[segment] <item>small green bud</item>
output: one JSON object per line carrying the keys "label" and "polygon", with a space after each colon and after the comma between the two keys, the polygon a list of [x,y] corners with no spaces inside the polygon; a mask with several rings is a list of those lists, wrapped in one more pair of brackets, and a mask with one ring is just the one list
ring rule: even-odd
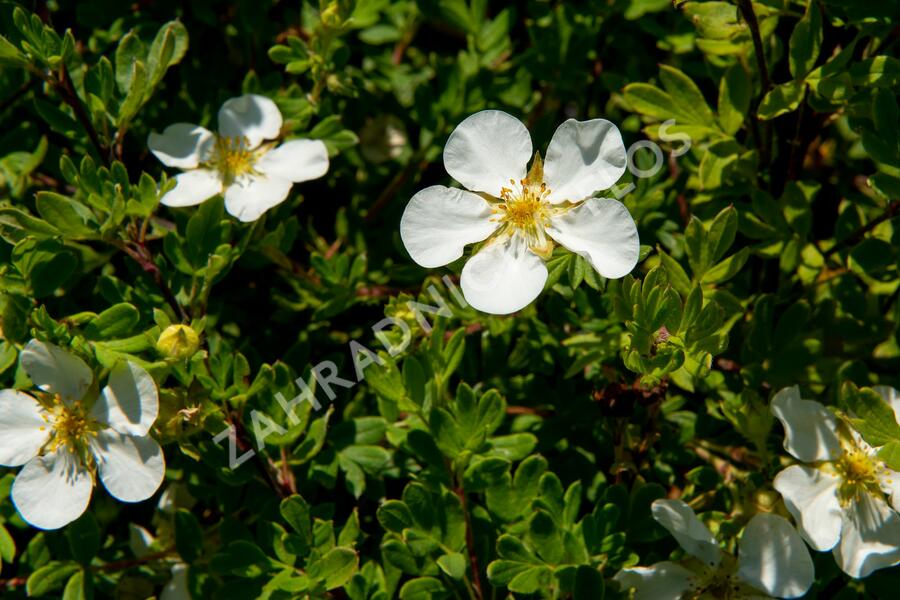
{"label": "small green bud", "polygon": [[158,340],[156,345],[159,352],[169,358],[179,360],[184,360],[189,358],[195,354],[199,348],[199,336],[190,326],[179,324],[169,326],[163,331]]}

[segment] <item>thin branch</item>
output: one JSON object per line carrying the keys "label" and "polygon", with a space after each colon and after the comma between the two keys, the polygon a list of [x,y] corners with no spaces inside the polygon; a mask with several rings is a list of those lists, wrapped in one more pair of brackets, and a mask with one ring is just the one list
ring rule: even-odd
{"label": "thin branch", "polygon": [[102,143],[87,111],[81,101],[79,97],[66,67],[62,64],[59,71],[58,79],[49,79],[55,89],[60,95],[64,102],[71,107],[77,119],[86,131],[92,143],[103,161],[108,163],[109,155],[108,151]]}
{"label": "thin branch", "polygon": [[465,520],[466,530],[466,542],[472,574],[472,582],[477,600],[482,600],[484,597],[480,574],[479,563],[476,549],[474,539],[471,516],[468,507],[466,494],[461,484],[456,487],[455,491],[460,500]]}
{"label": "thin branch", "polygon": [[[107,573],[120,571],[151,562],[169,557],[176,551],[174,546],[165,550],[147,555],[142,557],[109,562],[101,565],[93,565],[89,567],[92,572],[103,572]],[[0,580],[0,590],[5,589],[12,589],[27,584],[28,577],[15,577],[4,580]]]}
{"label": "thin branch", "polygon": [[140,266],[142,270],[150,275],[166,301],[180,319],[184,322],[190,322],[190,316],[184,307],[181,306],[171,289],[167,285],[160,270],[154,262],[152,256],[146,246],[134,243],[120,242],[114,242],[112,244],[124,252]]}
{"label": "thin branch", "polygon": [[[760,77],[762,90],[762,98],[771,88],[771,82],[765,56],[758,22],[752,4],[751,0],[738,0],[739,9],[750,30]],[[771,135],[771,122],[766,122],[765,127],[765,135],[756,135],[761,163],[765,165],[769,162],[769,150]],[[755,123],[758,119],[757,113],[761,98],[754,103],[752,118]]]}
{"label": "thin branch", "polygon": [[882,222],[889,220],[896,216],[900,213],[900,200],[892,200],[882,214],[857,229],[844,239],[836,243],[827,250],[821,252],[823,258],[827,258],[837,251],[843,248],[861,241],[865,234],[869,232]]}
{"label": "thin branch", "polygon": [[367,223],[373,221],[376,217],[386,206],[393,198],[400,189],[413,174],[424,169],[428,166],[428,161],[420,158],[422,153],[420,152],[409,161],[405,168],[398,172],[368,210],[364,218]]}
{"label": "thin branch", "polygon": [[35,84],[37,80],[30,78],[22,84],[15,92],[1,102],[0,103],[0,113],[4,112],[13,105],[30,90]]}
{"label": "thin branch", "polygon": [[766,92],[770,89],[771,85],[759,28],[759,26],[751,0],[739,0],[738,5],[745,20],[751,32],[755,53],[764,92]]}

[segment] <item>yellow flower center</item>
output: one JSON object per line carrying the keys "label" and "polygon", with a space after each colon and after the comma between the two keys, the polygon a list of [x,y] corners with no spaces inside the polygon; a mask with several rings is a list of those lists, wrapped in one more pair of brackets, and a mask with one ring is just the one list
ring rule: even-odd
{"label": "yellow flower center", "polygon": [[882,463],[860,448],[852,448],[844,451],[843,455],[834,463],[836,470],[842,481],[839,490],[839,495],[842,502],[846,503],[865,493],[880,495],[879,477],[883,467]]}
{"label": "yellow flower center", "polygon": [[51,431],[51,438],[47,447],[48,451],[53,452],[64,446],[70,453],[83,453],[87,450],[90,439],[96,436],[100,429],[100,424],[88,416],[81,402],[75,402],[70,406],[65,404],[57,393],[51,400],[49,411],[42,417]]}
{"label": "yellow flower center", "polygon": [[258,157],[258,151],[248,149],[249,143],[248,138],[240,138],[217,136],[211,161],[214,167],[222,174],[226,184],[233,182],[238,176],[254,172],[254,165]]}
{"label": "yellow flower center", "polygon": [[540,155],[536,154],[534,161],[527,177],[517,182],[513,178],[509,180],[511,187],[505,187],[501,189],[499,201],[493,205],[494,219],[501,224],[500,233],[507,235],[520,235],[527,243],[532,252],[547,259],[553,251],[553,241],[546,236],[545,229],[550,224],[549,217],[555,210],[547,199],[550,190],[543,181],[543,170]]}
{"label": "yellow flower center", "polygon": [[689,588],[684,595],[684,600],[705,600],[709,599],[722,600],[736,600],[759,596],[759,591],[741,581],[737,575],[738,566],[736,560],[731,555],[723,555],[722,561],[718,567],[710,565],[699,565],[696,559],[688,559],[686,566],[695,573],[689,580]]}

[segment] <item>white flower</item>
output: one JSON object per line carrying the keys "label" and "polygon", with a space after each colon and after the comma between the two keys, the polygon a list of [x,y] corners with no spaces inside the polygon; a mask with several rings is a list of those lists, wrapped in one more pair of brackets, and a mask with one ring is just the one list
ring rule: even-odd
{"label": "white flower", "polygon": [[77,518],[87,509],[97,475],[112,496],[124,502],[139,502],[153,495],[163,480],[165,465],[161,447],[148,433],[158,414],[158,392],[152,377],[142,368],[130,362],[120,363],[111,370],[107,386],[98,394],[92,385],[93,373],[81,359],[51,344],[31,339],[21,354],[21,365],[32,381],[43,393],[32,395],[9,389],[0,392],[0,466],[23,466],[12,486],[12,500],[23,519],[39,529],[59,529]]}
{"label": "white flower", "polygon": [[171,567],[171,578],[162,591],[160,595],[160,600],[191,600],[192,598],[188,588],[188,565],[181,563],[177,563]]}
{"label": "white flower", "polygon": [[227,100],[220,109],[218,115],[219,130],[216,134],[200,126],[186,123],[176,123],[166,128],[162,134],[151,133],[148,139],[149,150],[165,165],[186,171],[176,176],[177,185],[161,199],[162,204],[175,207],[196,205],[224,191],[226,211],[242,221],[255,221],[267,210],[284,201],[293,183],[320,178],[327,172],[330,161],[323,141],[302,139],[288,141],[280,145],[262,142],[279,137],[282,124],[282,115],[273,101],[263,96],[249,94]]}
{"label": "white flower", "polygon": [[448,173],[470,191],[440,186],[427,187],[413,196],[404,212],[400,227],[401,239],[414,261],[427,269],[442,266],[462,257],[465,245],[491,239],[465,264],[461,276],[461,287],[467,302],[477,309],[492,314],[508,314],[524,308],[541,293],[549,273],[543,261],[552,253],[554,242],[584,257],[605,278],[621,278],[633,269],[639,257],[639,243],[636,225],[622,202],[590,196],[613,185],[625,171],[626,151],[618,128],[603,118],[581,122],[569,119],[554,132],[543,164],[538,153],[526,177],[526,166],[532,155],[532,140],[523,123],[503,111],[487,110],[469,116],[454,129],[444,149],[444,164]]}
{"label": "white flower", "polygon": [[656,500],[651,507],[654,518],[673,535],[690,557],[678,562],[664,561],[649,567],[636,567],[622,570],[613,578],[625,588],[636,588],[635,600],[679,600],[683,598],[693,598],[762,600],[769,597],[792,598],[803,596],[814,580],[813,563],[801,538],[787,520],[777,515],[762,513],[755,515],[746,526],[740,540],[737,558],[722,551],[709,529],[700,521],[688,505],[678,500]]}
{"label": "white flower", "polygon": [[[900,474],[890,470],[876,457],[876,450],[864,442],[857,433],[841,422],[820,403],[801,399],[799,388],[795,386],[778,391],[772,402],[772,410],[785,429],[784,448],[804,464],[789,466],[774,478],[774,487],[783,497],[788,509],[794,517],[803,536],[814,549],[821,551],[833,550],[834,557],[841,569],[854,578],[866,577],[874,571],[900,563],[900,499]],[[900,406],[895,389],[875,388],[892,406],[900,422]],[[886,500],[885,495],[890,495],[893,511]]]}

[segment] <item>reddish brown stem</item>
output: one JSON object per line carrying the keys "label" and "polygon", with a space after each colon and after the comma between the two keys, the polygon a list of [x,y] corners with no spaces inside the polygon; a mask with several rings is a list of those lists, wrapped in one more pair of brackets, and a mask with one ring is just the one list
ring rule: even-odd
{"label": "reddish brown stem", "polygon": [[465,520],[466,528],[466,542],[472,574],[472,582],[477,599],[480,600],[484,598],[480,574],[477,552],[475,546],[471,517],[469,512],[465,490],[460,484],[455,491],[460,500]]}

